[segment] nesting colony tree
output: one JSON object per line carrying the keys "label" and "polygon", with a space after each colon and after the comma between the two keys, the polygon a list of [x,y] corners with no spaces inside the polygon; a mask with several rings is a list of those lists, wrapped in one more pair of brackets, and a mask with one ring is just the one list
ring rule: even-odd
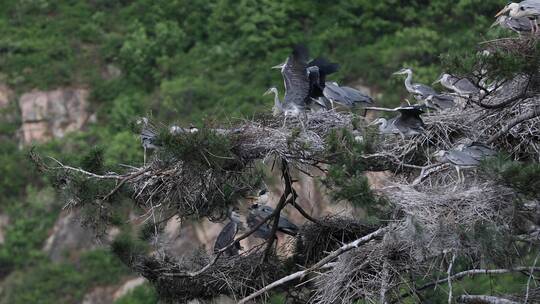
{"label": "nesting colony tree", "polygon": [[[261,115],[252,120],[225,126],[207,125],[199,129],[152,126],[150,121],[142,121],[145,148],[154,149],[142,167],[126,166],[124,172],[112,172],[103,166],[100,154],[90,155],[87,168],[74,168],[57,160],[31,155],[40,169],[56,177],[58,187],[69,207],[86,209],[91,224],[100,232],[115,219],[115,205],[128,198],[134,208],[142,209],[147,222],[140,230],[141,238],[118,238],[111,248],[130,268],[150,281],[165,301],[182,303],[191,299],[209,299],[225,294],[243,303],[261,302],[272,292],[281,292],[294,303],[353,303],[359,299],[369,303],[410,303],[443,298],[450,303],[531,303],[540,301],[538,251],[540,226],[540,84],[539,80],[540,54],[536,38],[525,35],[480,44],[478,50],[445,58],[446,82],[456,79],[475,87],[464,96],[457,92],[443,95],[453,103],[444,107],[430,106],[429,101],[444,96],[435,91],[419,98],[420,105],[405,107],[414,109],[414,132],[402,131],[412,128],[405,114],[389,120],[383,129],[372,126],[366,117],[333,109],[309,110],[314,87],[309,72],[324,71],[307,64],[307,56],[297,49],[281,69],[288,71],[288,64],[295,68],[294,81],[285,80],[287,92],[283,103],[275,102],[283,112],[299,112],[296,118],[285,121],[283,116]],[[154,242],[152,250],[143,241],[160,234],[165,223],[174,216],[181,221],[206,218],[214,222],[233,221],[214,251],[186,252],[182,259],[173,259]],[[349,201],[367,212],[371,221],[335,215],[316,218],[298,205],[298,177],[323,170],[322,181],[332,201]],[[231,212],[241,199],[252,195],[264,182],[260,163],[269,165],[279,176],[284,189],[275,205],[244,230],[238,229]],[[519,294],[514,291],[480,294],[454,286],[464,278],[494,276],[509,273],[523,284]],[[305,223],[293,231],[295,243],[287,256],[282,255],[275,237],[277,230],[286,228],[281,216],[284,207],[305,217]],[[365,175],[369,171],[391,171],[384,189],[370,190]],[[252,249],[240,246],[245,238],[256,233],[267,237],[263,244]],[[315,81],[320,97],[340,101],[323,93],[325,84],[320,78]],[[302,83],[302,95],[295,96],[294,83]],[[344,91],[342,99],[354,101],[354,96]]]}

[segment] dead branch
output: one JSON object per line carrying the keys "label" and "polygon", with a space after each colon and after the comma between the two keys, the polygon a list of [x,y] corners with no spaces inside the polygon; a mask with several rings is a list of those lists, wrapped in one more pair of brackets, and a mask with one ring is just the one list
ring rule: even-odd
{"label": "dead branch", "polygon": [[[240,300],[237,304],[243,304],[279,286],[291,281],[298,279],[302,279],[306,275],[308,270],[302,270],[304,271],[299,271],[282,278],[274,282],[267,285],[263,288],[259,290]],[[336,265],[336,261],[332,263],[328,263],[318,268],[322,270],[334,267]]]}
{"label": "dead branch", "polygon": [[457,303],[472,304],[518,304],[518,302],[517,302],[502,298],[493,296],[479,295],[462,295],[457,298]]}

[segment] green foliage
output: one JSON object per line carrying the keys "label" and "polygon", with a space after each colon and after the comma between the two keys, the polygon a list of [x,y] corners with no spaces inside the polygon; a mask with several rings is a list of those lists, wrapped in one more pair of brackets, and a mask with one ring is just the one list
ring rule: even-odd
{"label": "green foliage", "polygon": [[159,304],[158,296],[154,288],[148,284],[144,284],[137,287],[124,296],[115,301],[114,304]]}
{"label": "green foliage", "polygon": [[168,130],[161,131],[158,137],[158,141],[162,143],[163,147],[159,153],[159,159],[167,161],[168,160],[173,161],[181,159],[189,165],[204,168],[212,168],[220,170],[224,170],[240,166],[241,164],[232,152],[232,144],[228,137],[219,134],[207,127],[202,127],[198,132],[190,133],[187,132],[176,135],[172,135]]}
{"label": "green foliage", "polygon": [[111,250],[115,256],[116,256],[125,264],[129,266],[132,261],[132,257],[145,253],[147,248],[146,244],[140,240],[132,237],[129,233],[125,232],[116,237],[111,246]]}
{"label": "green foliage", "polygon": [[498,157],[489,159],[482,162],[481,168],[487,175],[497,177],[504,183],[512,187],[526,195],[532,198],[538,197],[538,189],[540,189],[540,164],[536,162],[531,162],[527,163],[509,160],[508,157],[500,156]]}
{"label": "green foliage", "polygon": [[373,194],[369,186],[367,178],[364,174],[365,168],[365,162],[362,156],[368,152],[370,148],[369,142],[366,138],[361,142],[355,140],[354,136],[350,131],[343,129],[330,134],[327,141],[327,153],[332,163],[328,169],[328,173],[323,180],[324,184],[330,189],[333,200],[349,200],[354,206],[365,208],[370,216],[377,217],[384,202]]}
{"label": "green foliage", "polygon": [[77,266],[69,263],[53,263],[49,261],[44,261],[31,268],[21,272],[17,272],[9,277],[5,291],[0,299],[0,303],[4,304],[33,303],[79,303],[84,295],[94,287],[101,285],[113,284],[119,281],[123,275],[128,274],[127,268],[114,256],[108,251],[101,249],[93,251],[81,255],[80,265]]}
{"label": "green foliage", "polygon": [[55,206],[54,194],[51,188],[46,188],[39,191],[29,186],[28,193],[28,197],[24,201],[9,205],[7,212],[10,218],[10,223],[5,232],[5,238],[4,243],[0,248],[0,273],[4,275],[14,268],[23,268],[35,266],[46,258],[42,250],[43,244],[48,235],[48,231],[55,221],[59,207],[57,203]]}
{"label": "green foliage", "polygon": [[117,283],[121,277],[129,274],[129,269],[114,255],[109,250],[101,249],[85,252],[80,258],[80,267],[84,275],[84,280],[89,283],[95,285],[109,285]]}

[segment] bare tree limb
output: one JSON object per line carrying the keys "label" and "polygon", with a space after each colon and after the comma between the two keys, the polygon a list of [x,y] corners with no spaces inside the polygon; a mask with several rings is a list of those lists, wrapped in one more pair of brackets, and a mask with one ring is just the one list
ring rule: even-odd
{"label": "bare tree limb", "polygon": [[479,295],[462,295],[457,298],[457,303],[461,303],[468,304],[466,303],[475,304],[520,304],[517,302],[502,298],[493,296]]}
{"label": "bare tree limb", "polygon": [[[284,277],[272,283],[267,285],[263,288],[259,290],[240,300],[237,304],[242,304],[247,303],[247,301],[251,300],[277,287],[293,280],[300,279],[305,276],[305,275],[308,270],[302,270],[304,271],[299,271]],[[332,263],[328,263],[319,268],[321,269],[326,269],[334,267],[336,265],[336,261]]]}
{"label": "bare tree limb", "polygon": [[540,106],[537,106],[530,111],[529,111],[509,121],[502,129],[492,136],[486,141],[487,144],[491,144],[515,126],[527,120],[540,116]]}

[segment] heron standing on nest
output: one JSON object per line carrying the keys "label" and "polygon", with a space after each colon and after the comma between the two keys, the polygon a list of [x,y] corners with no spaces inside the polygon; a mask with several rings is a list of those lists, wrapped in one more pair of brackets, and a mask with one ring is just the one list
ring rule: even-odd
{"label": "heron standing on nest", "polygon": [[[259,191],[258,196],[248,197],[256,201],[249,207],[249,212],[247,218],[247,224],[250,229],[252,229],[262,221],[274,212],[273,208],[266,205],[268,201],[268,193],[265,187]],[[277,231],[293,236],[297,234],[298,230],[297,226],[291,222],[283,215],[279,216]],[[273,220],[269,220],[261,226],[254,232],[254,236],[263,239],[268,239],[272,236],[271,231],[272,233]]]}
{"label": "heron standing on nest", "polygon": [[466,168],[473,168],[479,165],[482,160],[496,155],[496,151],[484,144],[479,142],[470,142],[472,143],[458,145],[457,149],[445,151],[446,150],[440,150],[434,154],[440,162],[452,164],[456,169],[458,177],[458,183],[463,183],[465,178],[461,169]]}
{"label": "heron standing on nest", "polygon": [[447,73],[443,73],[433,84],[440,83],[444,87],[456,93],[460,96],[465,97],[470,97],[473,95],[480,93],[480,89],[475,85],[467,78],[461,78],[451,75]]}
{"label": "heron standing on nest", "polygon": [[157,147],[156,141],[158,132],[154,126],[149,122],[148,118],[144,117],[137,121],[137,124],[142,125],[140,134],[141,144],[143,147],[144,152],[143,157],[143,165],[146,165],[147,151],[149,149],[156,149]]}
{"label": "heron standing on nest", "polygon": [[420,116],[424,113],[425,106],[421,105],[411,105],[409,106],[403,106],[392,109],[370,107],[365,109],[384,111],[399,112],[398,115],[388,120],[384,118],[379,118],[371,123],[369,125],[379,125],[379,131],[383,134],[400,134],[402,138],[420,134],[425,131],[425,125]]}
{"label": "heron standing on nest", "polygon": [[[221,249],[225,248],[235,241],[234,239],[239,230],[241,226],[241,221],[240,216],[235,210],[231,210],[229,216],[230,222],[226,225],[225,225],[217,237],[214,246],[214,253],[218,253]],[[228,248],[224,251],[224,255],[229,256],[233,256],[237,255],[242,248],[239,242],[235,242],[235,244]]]}
{"label": "heron standing on nest", "polygon": [[[365,106],[373,104],[373,98],[367,95],[356,89],[346,86],[340,86],[335,82],[326,82],[325,87],[323,93],[323,98],[328,100],[332,108],[334,108],[334,103],[337,103],[345,107],[350,109],[356,106]],[[326,101],[325,104],[329,104]]]}
{"label": "heron standing on nest", "polygon": [[528,18],[531,26],[531,31],[534,33],[538,32],[538,18],[540,15],[540,0],[527,0],[517,3],[513,2],[508,4],[500,11],[494,17],[498,17],[504,14],[508,13],[510,17],[515,18]]}
{"label": "heron standing on nest", "polygon": [[[270,88],[265,94],[275,93],[273,115],[278,115],[282,113],[285,114],[284,127],[288,116],[296,116],[305,130],[304,121],[308,119],[305,114],[306,107],[310,101],[310,82],[307,70],[308,66],[308,58],[309,54],[307,48],[301,44],[294,47],[292,54],[287,59],[285,63],[274,67],[275,68],[280,68],[284,80],[285,92],[284,100],[280,101],[278,92],[276,88]],[[302,114],[303,118],[298,117]]]}
{"label": "heron standing on nest", "polygon": [[525,17],[516,18],[505,15],[500,15],[496,20],[491,26],[492,27],[498,25],[503,28],[508,29],[521,35],[523,33],[529,33],[533,31],[533,26],[529,19]]}

